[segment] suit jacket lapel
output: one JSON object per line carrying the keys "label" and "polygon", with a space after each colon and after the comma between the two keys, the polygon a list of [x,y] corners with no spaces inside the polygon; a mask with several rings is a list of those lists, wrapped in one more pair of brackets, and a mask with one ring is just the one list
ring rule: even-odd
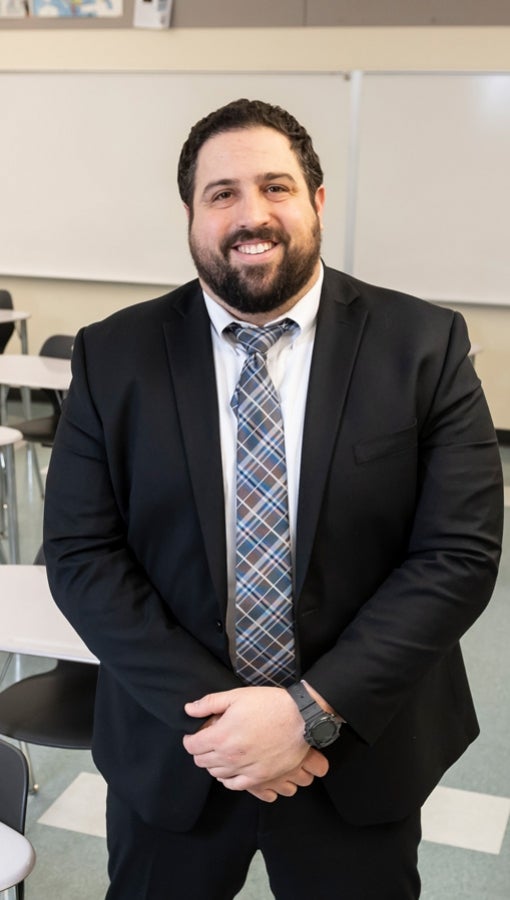
{"label": "suit jacket lapel", "polygon": [[308,566],[332,454],[352,373],[366,318],[366,311],[361,302],[355,302],[358,293],[354,282],[339,273],[326,269],[317,324],[306,408],[303,440],[298,508],[296,559],[296,598],[300,594]]}
{"label": "suit jacket lapel", "polygon": [[[198,281],[194,289],[189,287],[178,293],[170,309],[169,320],[164,326],[171,372],[196,504],[211,574],[221,609],[225,610],[227,593],[225,519],[218,409],[210,326]],[[354,283],[338,273],[326,269],[311,369],[304,428],[298,512],[296,557],[296,597],[300,593],[308,565],[333,449],[366,316],[363,304],[354,302],[357,292]]]}
{"label": "suit jacket lapel", "polygon": [[171,372],[193,490],[211,574],[221,610],[225,612],[227,593],[225,522],[223,483],[217,394],[209,318],[203,300],[198,281],[195,289],[188,287],[178,294],[170,311],[169,321],[164,327]]}

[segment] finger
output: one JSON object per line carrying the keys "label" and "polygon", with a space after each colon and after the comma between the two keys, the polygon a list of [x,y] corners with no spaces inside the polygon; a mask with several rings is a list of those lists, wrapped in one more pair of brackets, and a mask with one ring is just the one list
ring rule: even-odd
{"label": "finger", "polygon": [[314,776],[319,777],[324,777],[327,773],[329,769],[329,762],[323,754],[313,748],[312,747],[303,761],[302,766],[305,769]]}
{"label": "finger", "polygon": [[229,777],[237,773],[233,769],[224,766],[214,753],[194,754],[194,764],[199,768],[207,769],[214,777]]}
{"label": "finger", "polygon": [[292,780],[297,786],[302,787],[306,787],[310,785],[314,780],[314,775],[313,775],[305,769],[301,768],[292,774]]}
{"label": "finger", "polygon": [[204,729],[194,734],[188,734],[183,736],[183,746],[190,755],[197,756],[212,752],[214,748],[212,741],[208,734],[205,733],[211,729]]}
{"label": "finger", "polygon": [[183,742],[185,749],[191,754],[197,756],[202,754],[215,752],[215,745],[218,739],[218,732],[214,729],[215,721],[213,720],[208,727],[202,727],[196,732],[184,735]]}
{"label": "finger", "polygon": [[298,789],[298,785],[292,781],[282,781],[277,784],[274,789],[277,791],[278,795],[286,797],[291,797],[296,794]]}
{"label": "finger", "polygon": [[257,790],[270,790],[275,792],[280,796],[291,797],[295,795],[299,787],[294,777],[294,773],[290,773],[282,777],[272,780],[258,786]]}
{"label": "finger", "polygon": [[240,775],[236,775],[225,777],[216,777],[216,780],[229,790],[237,791],[250,790],[255,787],[261,787],[257,785],[256,781],[245,776]]}
{"label": "finger", "polygon": [[258,788],[248,789],[248,792],[258,799],[267,802],[271,803],[277,800],[278,796],[277,792],[267,788],[266,789]]}
{"label": "finger", "polygon": [[[217,764],[215,765],[201,765],[200,768],[206,768],[211,776],[216,779],[224,779],[237,777],[241,774],[238,770],[224,765]],[[200,764],[196,763],[197,767]]]}
{"label": "finger", "polygon": [[186,703],[184,707],[186,714],[190,716],[199,718],[214,715],[220,715],[225,711],[232,701],[231,691],[227,691],[209,694],[192,702]]}

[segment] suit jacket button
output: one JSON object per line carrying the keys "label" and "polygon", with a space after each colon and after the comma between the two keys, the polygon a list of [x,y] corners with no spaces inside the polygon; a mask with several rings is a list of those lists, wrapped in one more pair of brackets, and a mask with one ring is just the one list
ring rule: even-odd
{"label": "suit jacket button", "polygon": [[218,619],[218,620],[215,621],[216,630],[221,633],[222,631],[223,633],[223,625],[222,621]]}

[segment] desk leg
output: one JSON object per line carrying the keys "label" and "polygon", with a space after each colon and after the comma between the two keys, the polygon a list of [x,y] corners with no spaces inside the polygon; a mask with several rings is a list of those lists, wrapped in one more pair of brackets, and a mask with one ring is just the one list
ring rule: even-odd
{"label": "desk leg", "polygon": [[[5,455],[0,449],[0,535],[3,539],[6,533],[6,499],[5,495],[6,489],[6,472],[4,472],[6,465],[6,460]],[[0,543],[0,563],[4,563],[7,561]]]}
{"label": "desk leg", "polygon": [[19,563],[19,537],[18,522],[16,481],[15,470],[14,449],[14,445],[8,445],[4,447],[4,451],[6,466],[6,472],[7,490],[6,490],[8,509],[8,540],[10,560],[11,563]]}
{"label": "desk leg", "polygon": [[21,351],[24,355],[28,353],[28,342],[27,323],[27,319],[22,319],[16,323],[16,327],[18,334],[21,346]]}
{"label": "desk leg", "polygon": [[[10,386],[8,385],[0,385],[0,424],[7,426],[8,424],[7,399]],[[24,419],[31,419],[31,398],[30,389],[26,387],[20,387]]]}
{"label": "desk leg", "polygon": [[7,385],[0,385],[0,425],[7,425],[7,394],[9,389]]}
{"label": "desk leg", "polygon": [[30,388],[24,386],[20,388],[22,401],[23,413],[26,420],[28,420],[32,417],[31,406],[31,393]]}
{"label": "desk leg", "polygon": [[[29,476],[31,482],[33,470],[35,470],[37,480],[41,496],[44,497],[44,488],[42,482],[39,465],[36,452],[35,445],[28,440],[26,445],[27,453],[27,464]],[[25,387],[20,387],[24,419],[28,421],[32,418],[31,397],[31,392],[29,388]]]}
{"label": "desk leg", "polygon": [[19,331],[20,336],[21,350],[23,354],[28,354],[28,346],[27,325],[27,321],[28,320],[24,319],[20,321],[20,333]]}

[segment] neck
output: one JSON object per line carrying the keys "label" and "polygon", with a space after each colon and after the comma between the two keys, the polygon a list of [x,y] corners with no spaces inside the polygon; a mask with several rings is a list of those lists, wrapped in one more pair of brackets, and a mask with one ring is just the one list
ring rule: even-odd
{"label": "neck", "polygon": [[221,299],[213,296],[213,299],[227,311],[234,318],[255,326],[264,326],[283,315],[293,308],[300,298],[290,300],[275,309],[268,312],[260,313],[246,313],[234,308]]}

